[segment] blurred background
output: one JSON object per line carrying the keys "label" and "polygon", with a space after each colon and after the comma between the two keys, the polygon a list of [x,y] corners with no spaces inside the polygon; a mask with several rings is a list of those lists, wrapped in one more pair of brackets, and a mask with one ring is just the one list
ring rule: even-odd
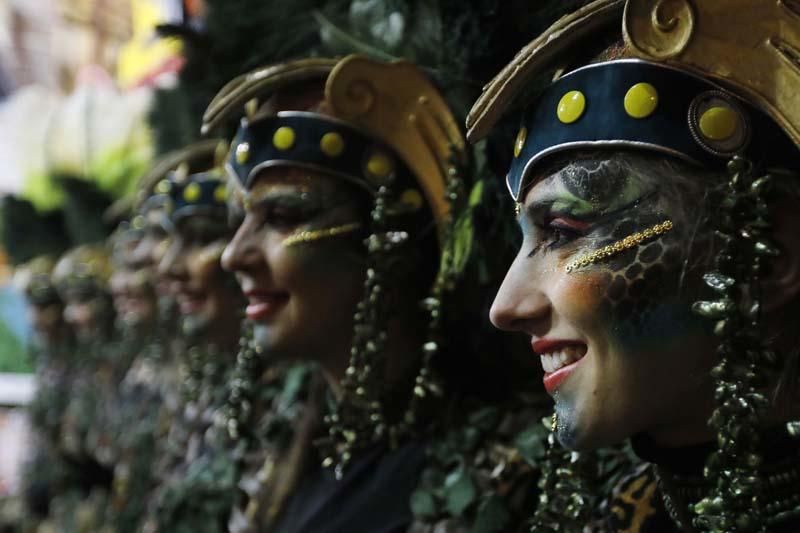
{"label": "blurred background", "polygon": [[[202,114],[212,97],[231,79],[261,65],[303,56],[339,56],[355,52],[386,60],[405,58],[415,61],[434,79],[461,121],[484,84],[525,44],[556,16],[582,0],[535,2],[522,0],[329,0],[0,0],[0,355],[0,524],[4,515],[3,501],[16,502],[20,487],[22,466],[35,448],[25,404],[35,407],[37,374],[46,365],[36,363],[36,337],[18,274],[37,257],[57,257],[80,244],[103,242],[129,212],[140,181],[161,155],[199,140]],[[491,169],[506,168],[517,124],[501,126],[496,135],[475,150],[477,174],[491,175]],[[497,227],[496,211],[511,212],[510,207],[493,208],[509,201],[500,180],[488,179],[484,190],[485,226]],[[56,391],[45,399],[57,405],[63,400]],[[503,262],[495,251],[485,262]]]}
{"label": "blurred background", "polygon": [[41,230],[38,219],[63,210],[69,201],[59,177],[74,176],[94,183],[113,200],[128,194],[154,155],[152,132],[147,120],[155,89],[174,90],[183,61],[181,40],[157,34],[158,26],[182,28],[200,23],[205,5],[197,0],[0,0],[0,195],[27,200],[35,211],[20,213],[4,201],[2,222],[5,238],[0,249],[0,450],[0,496],[11,494],[19,488],[19,468],[28,449],[29,433],[23,407],[34,395],[33,363],[28,355],[31,333],[24,300],[12,282],[12,265],[36,254],[43,243],[35,237],[38,231],[47,233],[44,238],[74,242],[74,237],[58,227]]}

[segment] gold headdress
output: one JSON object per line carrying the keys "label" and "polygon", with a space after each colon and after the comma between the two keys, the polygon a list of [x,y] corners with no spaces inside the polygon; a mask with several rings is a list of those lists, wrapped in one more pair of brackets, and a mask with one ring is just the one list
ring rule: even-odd
{"label": "gold headdress", "polygon": [[[227,166],[245,187],[261,168],[274,165],[293,165],[316,168],[358,183],[374,193],[391,176],[413,188],[415,182],[421,187],[441,234],[449,213],[449,205],[445,197],[445,186],[451,168],[465,159],[465,143],[458,124],[438,91],[416,66],[406,61],[385,63],[354,55],[339,59],[307,59],[261,68],[240,77],[227,84],[211,103],[204,117],[203,131],[208,132],[246,106],[248,118],[244,118]],[[314,79],[325,82],[325,113],[281,112],[271,116],[256,115],[258,104],[282,87]]]}
{"label": "gold headdress", "polygon": [[[415,427],[420,401],[442,394],[430,362],[438,350],[442,298],[451,290],[457,275],[452,254],[446,248],[452,232],[451,208],[461,188],[460,171],[468,161],[464,138],[452,113],[435,87],[419,69],[407,61],[383,63],[353,54],[342,59],[307,59],[258,69],[230,82],[212,102],[204,117],[204,133],[230,118],[245,114],[230,150],[226,168],[243,189],[247,189],[260,170],[273,166],[307,167],[345,180],[367,191],[375,200],[367,226],[368,265],[364,297],[357,308],[350,362],[341,385],[342,399],[335,413],[328,418],[330,441],[325,464],[337,463],[337,475],[351,457],[351,452],[389,438],[392,443]],[[400,421],[387,421],[383,409],[383,354],[387,309],[381,296],[397,253],[405,253],[402,245],[417,235],[405,225],[393,223],[405,214],[428,228],[433,218],[442,252],[439,273],[423,306],[431,315],[428,338],[423,347],[422,363],[411,397]],[[259,104],[282,89],[315,80],[325,92],[315,111],[279,111],[270,114]],[[309,242],[361,228],[361,223],[299,234],[286,241],[290,244]],[[235,436],[244,424],[238,418],[240,401],[231,401],[229,423]],[[430,216],[412,216],[427,204]],[[242,392],[233,390],[232,398]]]}
{"label": "gold headdress", "polygon": [[77,292],[87,294],[100,293],[108,290],[108,284],[112,271],[112,266],[108,249],[101,245],[82,245],[67,252],[56,264],[53,270],[52,279],[62,297],[66,294]]}
{"label": "gold headdress", "polygon": [[784,0],[632,0],[597,0],[557,22],[518,53],[514,60],[487,84],[470,112],[467,121],[469,140],[475,141],[485,136],[518,95],[523,87],[546,68],[556,65],[576,45],[605,27],[610,27],[622,20],[623,35],[631,57],[666,64],[720,82],[763,111],[779,124],[796,144],[800,144],[800,47],[800,7],[796,2]]}
{"label": "gold headdress", "polygon": [[[719,448],[705,465],[709,492],[692,506],[694,527],[710,531],[759,531],[796,516],[797,508],[790,501],[775,503],[764,487],[760,442],[761,422],[770,403],[763,393],[765,374],[778,357],[762,344],[761,313],[741,311],[760,308],[760,280],[766,260],[780,252],[770,241],[768,186],[772,176],[755,174],[777,168],[800,173],[800,6],[793,0],[597,0],[559,21],[529,44],[487,85],[468,117],[469,137],[473,141],[485,136],[534,78],[550,75],[554,80],[525,111],[507,181],[512,196],[518,201],[536,163],[561,150],[616,148],[653,151],[730,174],[730,179],[711,193],[717,200],[713,228],[720,244],[712,269],[703,279],[713,293],[713,300],[695,302],[692,311],[714,322],[714,333],[722,338],[717,349],[719,361],[711,372],[717,405],[709,424],[717,431]],[[624,39],[623,58],[593,63],[584,44],[612,36],[615,29]],[[570,495],[544,497],[534,518],[534,528],[545,529],[563,517]],[[682,531],[687,505],[673,506],[663,490],[669,512]],[[616,247],[569,265],[573,269],[613,252]],[[554,468],[572,468],[551,449]]]}
{"label": "gold headdress", "polygon": [[45,255],[35,257],[35,258],[19,266],[15,270],[12,282],[15,287],[26,295],[27,300],[34,304],[47,304],[59,300],[52,277],[56,262],[53,256]]}

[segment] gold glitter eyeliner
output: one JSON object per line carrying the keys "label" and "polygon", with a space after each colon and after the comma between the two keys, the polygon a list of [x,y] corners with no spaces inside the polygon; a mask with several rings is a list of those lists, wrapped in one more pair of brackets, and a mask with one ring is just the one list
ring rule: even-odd
{"label": "gold glitter eyeliner", "polygon": [[352,232],[362,227],[360,223],[355,222],[323,229],[303,231],[297,233],[286,238],[281,244],[285,247],[291,247],[300,244],[314,242],[323,239],[334,237]]}
{"label": "gold glitter eyeliner", "polygon": [[565,269],[568,274],[577,269],[596,263],[639,245],[654,238],[662,235],[668,232],[673,228],[673,224],[671,220],[667,220],[643,231],[634,233],[622,239],[573,261],[568,264]]}

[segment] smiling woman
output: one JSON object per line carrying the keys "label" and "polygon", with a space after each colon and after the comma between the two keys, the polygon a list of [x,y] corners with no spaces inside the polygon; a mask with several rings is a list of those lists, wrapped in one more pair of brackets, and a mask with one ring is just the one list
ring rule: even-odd
{"label": "smiling woman", "polygon": [[[795,229],[800,158],[797,109],[798,67],[788,54],[797,47],[797,5],[742,0],[734,7],[711,1],[653,2],[646,0],[597,0],[561,20],[534,41],[488,85],[470,115],[471,137],[483,134],[536,77],[549,80],[546,87],[527,103],[506,182],[517,205],[524,242],[495,299],[490,318],[498,328],[526,333],[544,368],[544,386],[554,399],[553,432],[542,499],[534,517],[534,530],[584,530],[593,520],[600,531],[796,531],[800,522],[798,483],[800,476],[796,419],[800,416],[795,325],[800,299],[800,243]],[[621,481],[597,514],[591,493],[570,494],[563,491],[574,484],[574,456],[561,450],[556,440],[569,450],[595,450],[628,439],[645,463]]]}
{"label": "smiling woman", "polygon": [[[220,257],[234,230],[229,225],[224,175],[218,163],[219,146],[217,141],[206,140],[167,155],[155,166],[148,179],[153,182],[153,194],[140,206],[142,239],[135,251],[157,261],[158,280],[154,283],[168,292],[159,296],[175,302],[180,341],[169,345],[176,348],[180,377],[167,382],[167,386],[181,391],[178,399],[175,390],[162,391],[166,408],[162,416],[170,420],[168,433],[161,439],[155,452],[155,489],[148,495],[147,516],[141,521],[146,531],[179,531],[181,527],[197,530],[221,530],[235,490],[231,475],[221,475],[210,485],[193,475],[188,465],[212,462],[232,472],[235,464],[221,441],[215,438],[214,420],[218,418],[227,398],[229,377],[234,366],[244,304],[241,293],[232,276],[222,269]],[[158,372],[167,373],[170,367],[163,365]]]}
{"label": "smiling woman", "polygon": [[546,165],[534,178],[526,192],[519,221],[524,238],[520,252],[496,298],[490,316],[497,327],[529,333],[534,352],[542,357],[545,387],[556,401],[559,440],[573,448],[590,448],[612,444],[647,427],[664,423],[672,410],[690,418],[695,430],[704,433],[705,419],[694,406],[707,402],[693,380],[679,379],[680,375],[705,375],[712,364],[713,345],[709,343],[702,318],[691,313],[691,303],[702,295],[696,268],[708,260],[709,230],[699,227],[705,215],[704,187],[696,171],[685,165],[634,152],[576,153]]}
{"label": "smiling woman", "polygon": [[347,359],[339,354],[349,352],[353,323],[351,314],[339,310],[353,308],[361,297],[366,261],[359,248],[359,226],[352,221],[363,219],[364,192],[317,171],[294,168],[284,169],[273,167],[260,171],[247,197],[247,208],[234,199],[244,210],[244,220],[223,258],[224,267],[235,272],[248,302],[247,317],[254,322],[255,341],[275,359],[297,359],[300,354],[315,353],[319,359],[333,367],[327,367],[337,379],[343,376]]}
{"label": "smiling woman", "polygon": [[[231,522],[231,531],[319,532],[358,531],[404,532],[412,520],[409,497],[416,484],[425,458],[425,435],[444,405],[443,382],[435,372],[446,340],[441,330],[445,298],[458,277],[449,243],[453,212],[462,187],[460,169],[468,162],[463,137],[447,104],[421,71],[408,62],[383,63],[355,55],[340,60],[310,59],[264,67],[230,82],[212,103],[205,115],[207,129],[233,118],[240,122],[227,162],[232,188],[230,207],[242,222],[223,255],[223,267],[235,273],[248,302],[246,311],[253,328],[252,351],[240,354],[240,373],[233,383],[230,435],[255,442],[254,451],[265,459]],[[328,413],[322,422],[311,418],[295,432],[291,447],[275,455],[257,433],[264,423],[250,414],[261,402],[255,393],[262,387],[264,370],[282,361],[304,361],[319,366],[331,398],[326,406],[317,383],[317,410]],[[320,441],[319,458],[311,444]]]}
{"label": "smiling woman", "polygon": [[184,175],[174,174],[168,183],[169,193],[172,203],[169,243],[159,266],[159,272],[165,279],[170,293],[177,303],[184,334],[190,338],[203,337],[207,341],[230,350],[235,345],[240,327],[240,317],[236,310],[241,306],[241,294],[230,275],[223,271],[220,262],[221,254],[231,235],[225,204],[225,183],[213,172]]}

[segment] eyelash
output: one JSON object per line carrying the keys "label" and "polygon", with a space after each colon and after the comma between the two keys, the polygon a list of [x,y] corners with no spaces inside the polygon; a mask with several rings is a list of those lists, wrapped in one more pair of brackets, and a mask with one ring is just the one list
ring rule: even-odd
{"label": "eyelash", "polygon": [[291,228],[307,222],[314,218],[318,214],[318,209],[309,209],[281,206],[270,206],[266,205],[262,206],[263,212],[258,219],[258,228],[268,225],[282,230]]}
{"label": "eyelash", "polygon": [[204,246],[224,237],[224,233],[217,230],[205,229],[201,229],[190,233],[191,234],[186,235],[185,240],[188,244]]}
{"label": "eyelash", "polygon": [[578,225],[583,226],[581,230],[574,228],[563,222],[559,224],[552,223],[560,218],[553,218],[541,225],[536,226],[546,237],[529,252],[528,257],[532,257],[544,247],[546,251],[556,249],[567,244],[576,238],[584,236],[585,232],[589,225],[585,223],[574,221]]}

